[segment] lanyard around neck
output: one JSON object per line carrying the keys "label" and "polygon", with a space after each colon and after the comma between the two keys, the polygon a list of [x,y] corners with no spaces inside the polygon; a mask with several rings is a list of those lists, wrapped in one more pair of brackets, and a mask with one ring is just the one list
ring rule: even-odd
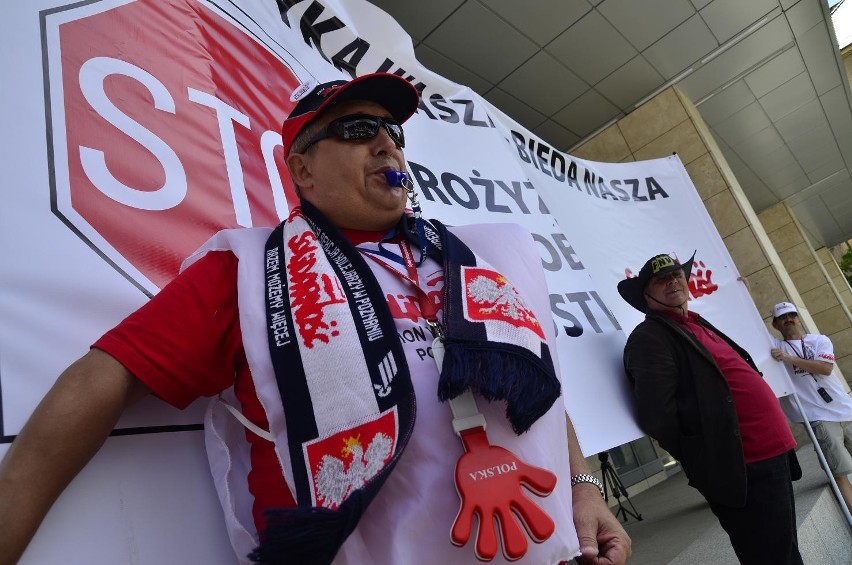
{"label": "lanyard around neck", "polygon": [[[793,351],[796,355],[798,357],[803,360],[809,360],[804,356],[806,352],[804,338],[802,337],[800,341],[801,345],[801,349],[802,353],[800,354],[789,340],[784,340]],[[815,375],[814,376],[812,372],[808,371],[801,367],[799,368],[811,375],[815,382],[818,382]]]}
{"label": "lanyard around neck", "polygon": [[[401,257],[386,249],[382,252],[377,253],[371,250],[359,247],[358,248],[365,256],[383,267],[391,273],[409,284],[415,290],[422,315],[429,325],[433,333],[440,330],[440,325],[437,318],[438,309],[424,290],[420,287],[417,267],[419,263],[415,262],[408,240],[403,239],[399,242]],[[402,273],[375,256],[380,255],[401,264],[405,267],[407,274]]]}
{"label": "lanyard around neck", "polygon": [[[355,246],[363,253],[370,253],[378,255],[402,265],[404,263],[404,259],[392,251],[384,247],[385,243],[392,242],[398,235],[398,225],[390,229],[381,239],[378,243],[378,251]],[[419,216],[415,218],[415,234],[418,240],[418,244],[420,251],[420,256],[416,263],[417,266],[422,265],[427,257],[427,242],[423,220]]]}
{"label": "lanyard around neck", "polygon": [[802,353],[800,354],[792,344],[789,340],[784,340],[790,347],[796,355],[798,357],[804,360],[808,360],[804,357],[805,353],[805,344],[803,336],[800,341],[801,345],[801,349]]}

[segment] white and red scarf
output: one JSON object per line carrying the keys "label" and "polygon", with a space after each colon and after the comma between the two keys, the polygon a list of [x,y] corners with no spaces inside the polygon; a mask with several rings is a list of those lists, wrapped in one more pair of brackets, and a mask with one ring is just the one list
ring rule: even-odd
{"label": "white and red scarf", "polygon": [[[365,260],[333,224],[309,203],[303,202],[268,238],[265,251],[265,299],[270,352],[284,410],[298,507],[267,511],[267,527],[250,559],[260,563],[330,563],[396,464],[413,432],[416,406],[408,368],[384,294]],[[443,263],[445,274],[443,327],[446,356],[437,389],[440,400],[451,399],[470,388],[489,400],[506,400],[507,417],[516,433],[521,434],[549,409],[561,392],[543,330],[513,286],[438,222],[426,225],[427,253]],[[406,237],[417,238],[408,230],[410,218],[404,217],[398,227]]]}

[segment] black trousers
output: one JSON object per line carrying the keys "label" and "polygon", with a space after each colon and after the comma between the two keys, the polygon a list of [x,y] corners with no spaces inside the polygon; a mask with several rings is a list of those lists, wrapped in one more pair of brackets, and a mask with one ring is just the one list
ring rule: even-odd
{"label": "black trousers", "polygon": [[747,465],[747,498],[745,507],[739,508],[710,503],[711,509],[728,535],[741,565],[803,565],[797,542],[795,503],[787,453],[776,457]]}

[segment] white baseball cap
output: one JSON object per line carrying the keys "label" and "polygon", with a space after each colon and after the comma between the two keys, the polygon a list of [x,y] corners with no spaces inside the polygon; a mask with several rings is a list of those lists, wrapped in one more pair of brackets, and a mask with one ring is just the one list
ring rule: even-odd
{"label": "white baseball cap", "polygon": [[798,314],[796,307],[792,303],[788,302],[780,302],[773,307],[773,318],[777,318],[786,314],[790,313],[794,313]]}

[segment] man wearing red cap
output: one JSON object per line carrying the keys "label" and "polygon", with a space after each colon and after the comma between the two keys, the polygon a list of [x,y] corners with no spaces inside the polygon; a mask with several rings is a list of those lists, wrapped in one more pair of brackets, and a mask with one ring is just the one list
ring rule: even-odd
{"label": "man wearing red cap", "polygon": [[[305,85],[293,93],[294,109],[282,127],[287,166],[302,202],[279,227],[227,230],[216,235],[185,262],[183,272],[147,304],[97,341],[91,351],[62,374],[0,464],[0,565],[14,563],[56,497],[105,440],[124,407],[151,393],[180,408],[201,396],[214,396],[205,418],[207,447],[231,542],[241,563],[453,563],[525,558],[534,563],[558,563],[575,557],[582,563],[623,564],[630,553],[630,540],[601,498],[600,484],[589,472],[559,401],[560,386],[546,333],[547,292],[530,235],[514,227],[450,229],[421,219],[415,201],[413,214],[405,212],[406,192],[403,124],[417,109],[419,94],[407,81],[392,74],[374,74],[347,81]],[[500,273],[485,259],[500,263],[507,247],[515,249],[522,268],[504,260]],[[389,299],[414,295],[406,312],[391,311]],[[399,338],[432,332],[432,348]]]}
{"label": "man wearing red cap", "polygon": [[[804,333],[796,306],[789,302],[781,302],[772,307],[773,326],[782,336],[771,350],[772,357],[786,366],[806,417],[811,425],[840,491],[848,507],[852,510],[852,484],[847,476],[852,472],[852,401],[839,376],[834,373],[834,349],[831,340],[825,335]],[[803,417],[789,396],[782,399],[782,407],[792,422],[804,423]]]}
{"label": "man wearing red cap", "polygon": [[701,492],[724,528],[741,563],[775,565],[802,563],[797,543],[796,521],[791,476],[801,476],[793,450],[796,445],[777,400],[757,369],[749,354],[698,314],[688,311],[689,283],[693,259],[681,264],[666,253],[649,258],[636,277],[619,281],[618,292],[632,306],[647,316],[630,334],[624,352],[624,366],[634,392],[637,420],[642,429],[680,462],[692,486]]}

